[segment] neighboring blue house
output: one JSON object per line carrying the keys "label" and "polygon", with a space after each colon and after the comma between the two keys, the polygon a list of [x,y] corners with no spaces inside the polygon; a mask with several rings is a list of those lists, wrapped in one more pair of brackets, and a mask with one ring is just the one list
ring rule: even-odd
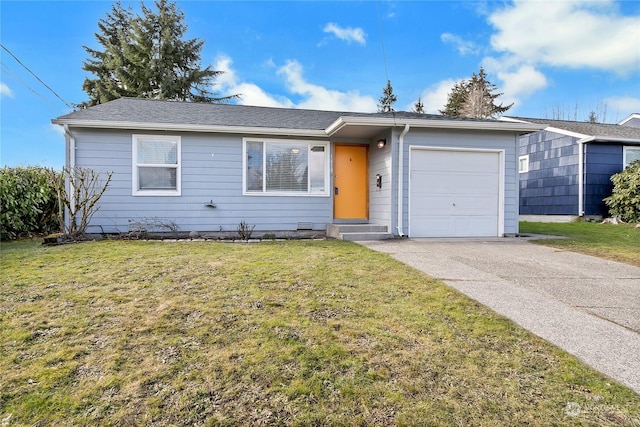
{"label": "neighboring blue house", "polygon": [[632,114],[618,123],[620,125],[622,125],[632,127],[640,128],[640,113],[636,113]]}
{"label": "neighboring blue house", "polygon": [[514,123],[492,120],[453,119],[442,116],[400,112],[366,114],[123,98],[68,114],[52,120],[65,128],[67,166],[114,173],[111,184],[100,201],[100,209],[91,220],[89,232],[124,233],[143,224],[173,223],[183,232],[197,231],[201,234],[235,231],[242,220],[255,227],[255,237],[267,233],[317,232],[344,239],[363,239],[399,236],[430,237],[504,236],[518,233],[518,135],[542,129],[540,124]]}
{"label": "neighboring blue house", "polygon": [[554,215],[558,218],[569,219],[580,216],[599,218],[607,216],[608,210],[603,201],[612,191],[611,175],[622,171],[631,161],[640,159],[640,115],[635,114],[617,124],[598,124],[582,122],[512,117],[502,117],[501,120],[512,122],[545,124],[547,127],[543,130],[520,137],[519,160],[520,184],[520,214],[522,219],[539,220],[535,216],[546,215]]}

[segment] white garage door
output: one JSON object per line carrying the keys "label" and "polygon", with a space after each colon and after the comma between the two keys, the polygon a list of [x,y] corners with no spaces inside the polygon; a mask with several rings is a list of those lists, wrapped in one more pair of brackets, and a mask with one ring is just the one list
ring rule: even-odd
{"label": "white garage door", "polygon": [[442,150],[411,148],[411,164],[409,200],[409,236],[414,237],[475,237],[498,236],[500,231],[500,208],[501,152]]}

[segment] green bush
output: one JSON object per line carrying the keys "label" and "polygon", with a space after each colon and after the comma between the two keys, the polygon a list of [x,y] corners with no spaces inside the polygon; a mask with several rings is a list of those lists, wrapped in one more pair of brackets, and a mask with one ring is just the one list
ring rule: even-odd
{"label": "green bush", "polygon": [[611,180],[614,185],[613,192],[611,196],[604,199],[604,201],[608,207],[612,217],[616,217],[626,222],[640,222],[640,160],[636,160],[628,165],[622,172],[612,175]]}
{"label": "green bush", "polygon": [[5,167],[0,170],[0,238],[5,239],[14,239],[22,235],[32,233],[48,233],[59,230],[57,219],[57,197],[52,178],[59,174],[48,168],[34,166],[14,168]]}

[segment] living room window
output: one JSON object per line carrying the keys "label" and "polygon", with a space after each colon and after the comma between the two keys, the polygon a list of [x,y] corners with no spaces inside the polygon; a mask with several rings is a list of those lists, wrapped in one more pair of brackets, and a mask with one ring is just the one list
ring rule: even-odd
{"label": "living room window", "polygon": [[181,192],[181,140],[180,136],[150,135],[133,135],[132,163],[133,167],[132,176],[132,190],[134,196],[179,196]]}
{"label": "living room window", "polygon": [[328,196],[328,177],[329,153],[328,144],[293,140],[266,140],[244,139],[244,167],[244,195],[297,195]]}

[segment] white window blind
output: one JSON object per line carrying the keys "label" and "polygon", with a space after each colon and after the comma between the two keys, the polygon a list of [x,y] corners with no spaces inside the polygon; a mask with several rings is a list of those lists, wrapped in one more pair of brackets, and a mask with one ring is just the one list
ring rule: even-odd
{"label": "white window blind", "polygon": [[281,141],[269,140],[265,141],[245,140],[245,193],[250,194],[299,194],[326,195],[327,191],[328,171],[328,149],[326,144],[314,144],[303,141]]}

